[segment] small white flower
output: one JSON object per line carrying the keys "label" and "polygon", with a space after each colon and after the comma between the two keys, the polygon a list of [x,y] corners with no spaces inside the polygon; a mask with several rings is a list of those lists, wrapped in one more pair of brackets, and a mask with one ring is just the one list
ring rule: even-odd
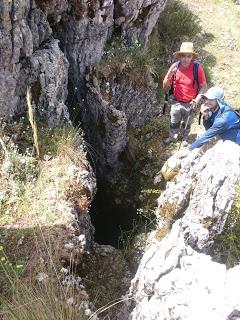
{"label": "small white flower", "polygon": [[92,312],[91,311],[89,308],[87,309],[85,309],[85,314],[86,316],[90,316]]}
{"label": "small white flower", "polygon": [[60,271],[61,272],[65,274],[66,274],[70,271],[66,268],[62,267]]}
{"label": "small white flower", "polygon": [[67,304],[72,305],[74,304],[74,299],[75,298],[71,297],[67,299]]}
{"label": "small white flower", "polygon": [[36,277],[37,281],[41,282],[47,279],[48,277],[48,275],[42,272],[38,273],[38,275]]}
{"label": "small white flower", "polygon": [[23,239],[22,238],[18,240],[17,245],[21,245],[23,243]]}

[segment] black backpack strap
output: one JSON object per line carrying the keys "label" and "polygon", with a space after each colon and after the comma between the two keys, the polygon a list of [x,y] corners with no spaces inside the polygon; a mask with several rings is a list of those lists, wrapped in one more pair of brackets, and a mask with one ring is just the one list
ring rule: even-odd
{"label": "black backpack strap", "polygon": [[197,84],[198,90],[199,92],[200,87],[199,83],[198,74],[199,63],[195,61],[194,63],[193,70],[194,79],[193,82],[193,88],[195,84],[196,82]]}
{"label": "black backpack strap", "polygon": [[177,61],[174,66],[173,71],[173,81],[177,80],[176,79],[176,74],[180,64],[180,61]]}
{"label": "black backpack strap", "polygon": [[169,90],[169,95],[172,95],[174,91],[174,83],[176,79],[176,74],[180,64],[180,61],[178,61],[174,63],[173,70],[173,81]]}

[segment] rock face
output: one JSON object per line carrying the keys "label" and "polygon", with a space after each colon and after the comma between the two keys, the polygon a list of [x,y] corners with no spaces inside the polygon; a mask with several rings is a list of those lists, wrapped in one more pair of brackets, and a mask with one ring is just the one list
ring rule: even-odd
{"label": "rock face", "polygon": [[119,25],[122,31],[122,35],[127,45],[131,45],[137,42],[139,42],[146,45],[149,37],[155,25],[160,14],[163,10],[167,1],[165,0],[134,0],[130,1],[122,0],[117,0],[115,10],[116,24]]}
{"label": "rock face", "polygon": [[[155,91],[156,87],[149,73],[145,73],[145,77],[150,78],[147,88],[134,87],[128,75],[126,66],[126,70],[113,70],[112,75],[92,74],[92,67],[103,57],[107,43],[116,30],[120,30],[120,36],[126,46],[134,45],[137,41],[145,46],[161,12],[164,8],[166,0],[136,1],[114,1],[110,0],[100,1],[79,1],[71,0],[68,10],[61,15],[61,19],[53,25],[54,36],[60,40],[61,47],[70,64],[69,71],[69,88],[71,97],[69,101],[74,101],[81,112],[81,118],[88,140],[97,152],[98,163],[105,175],[110,169],[116,173],[121,166],[119,159],[127,146],[128,142],[128,135],[127,130],[132,126],[141,126],[149,116],[153,116],[153,110],[156,105]],[[88,80],[86,84],[85,77],[87,73]],[[45,12],[49,12],[48,6]]]}
{"label": "rock face", "polygon": [[44,14],[40,9],[35,6],[34,1],[3,1],[2,5],[1,16],[0,43],[0,78],[1,82],[0,103],[0,117],[8,118],[16,113],[26,110],[26,90],[27,86],[31,87],[33,100],[39,112],[49,124],[59,123],[64,121],[68,121],[68,114],[65,102],[67,95],[67,79],[68,63],[58,46],[58,41],[53,39],[51,35],[52,31]]}
{"label": "rock face", "polygon": [[[158,103],[156,97],[156,89],[157,85],[154,81],[149,69],[142,74],[134,73],[125,66],[119,66],[119,70],[102,70],[100,71],[92,70],[89,74],[87,83],[89,90],[85,101],[86,107],[82,118],[86,128],[86,132],[88,139],[99,152],[98,160],[102,171],[108,172],[109,176],[113,173],[116,174],[121,167],[121,157],[125,151],[131,158],[131,148],[128,130],[131,128],[135,128],[143,126],[148,118],[156,114],[158,110]],[[91,127],[86,124],[91,123]]]}
{"label": "rock face", "polygon": [[77,93],[79,101],[84,95],[85,88],[84,85],[84,79],[87,66],[92,66],[101,59],[107,40],[110,39],[114,24],[113,15],[114,7],[113,0],[98,1],[78,1],[74,0],[70,2],[68,11],[63,14],[59,23],[54,26],[55,36],[60,40],[62,48],[70,64],[69,75],[69,79],[73,92]]}
{"label": "rock face", "polygon": [[181,161],[181,168],[175,182],[169,182],[165,192],[159,197],[158,206],[159,228],[162,228],[170,216],[180,217],[173,225],[170,232],[162,241],[158,240],[159,229],[151,234],[150,242],[147,248],[135,277],[132,282],[128,296],[134,301],[127,306],[121,315],[121,319],[151,320],[156,319],[186,320],[203,318],[220,320],[235,319],[233,316],[240,308],[237,291],[240,284],[240,266],[236,267],[227,271],[225,266],[212,261],[207,253],[216,235],[222,231],[227,215],[233,201],[237,180],[240,174],[240,147],[229,141],[224,142],[220,141],[212,148],[202,155],[202,150],[196,149]]}
{"label": "rock face", "polygon": [[[81,0],[71,0],[67,9],[62,15],[57,17],[49,8],[49,5],[43,5],[46,11],[52,16],[54,15],[56,23],[53,28],[55,36],[61,41],[61,46],[70,64],[69,75],[70,82],[73,92],[77,93],[78,99],[84,96],[85,87],[84,79],[86,68],[95,65],[102,57],[104,53],[106,43],[117,29],[121,30],[121,36],[127,46],[134,45],[136,41],[146,45],[149,37],[154,27],[161,12],[165,8],[166,0],[151,0],[145,1],[141,0],[129,1],[97,0],[93,1]],[[58,9],[57,12],[61,12],[62,8],[57,6],[55,1],[52,1]]]}
{"label": "rock face", "polygon": [[[105,167],[109,165],[114,168],[119,167],[119,157],[128,144],[127,129],[131,126],[141,126],[149,115],[153,115],[155,95],[152,94],[153,84],[152,78],[147,89],[134,88],[131,81],[122,82],[123,77],[127,77],[127,71],[118,79],[118,70],[115,70],[115,79],[98,79],[98,84],[91,84],[89,89],[86,85],[85,77],[91,67],[101,60],[105,50],[107,42],[111,40],[113,33],[117,32],[125,45],[130,46],[139,42],[145,46],[161,12],[165,8],[166,0],[136,0],[132,1],[114,0],[88,0],[12,1],[3,0],[1,4],[0,53],[0,78],[1,82],[0,103],[0,117],[8,118],[15,114],[26,110],[26,94],[28,85],[31,89],[33,103],[40,117],[50,125],[55,125],[69,120],[69,115],[65,102],[67,98],[70,106],[73,100],[82,112],[87,108],[83,121],[86,131],[93,124],[92,132],[98,127],[97,123],[102,122],[107,134],[103,138],[101,130],[96,135],[88,134],[89,141],[94,144]],[[110,101],[100,92],[99,88],[105,93],[108,89],[104,87],[103,80],[110,83]]]}

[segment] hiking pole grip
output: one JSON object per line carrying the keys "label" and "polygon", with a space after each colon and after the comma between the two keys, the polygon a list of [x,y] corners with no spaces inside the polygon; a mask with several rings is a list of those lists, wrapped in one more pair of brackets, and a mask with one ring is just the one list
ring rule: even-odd
{"label": "hiking pole grip", "polygon": [[198,124],[200,125],[201,124],[202,114],[203,113],[199,112]]}

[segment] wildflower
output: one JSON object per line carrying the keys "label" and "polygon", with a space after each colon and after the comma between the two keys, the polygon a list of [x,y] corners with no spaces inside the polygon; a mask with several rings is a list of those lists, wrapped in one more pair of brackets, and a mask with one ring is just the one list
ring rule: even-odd
{"label": "wildflower", "polygon": [[48,275],[42,272],[38,273],[38,275],[36,277],[37,281],[41,282],[47,279],[48,277]]}
{"label": "wildflower", "polygon": [[3,251],[3,246],[0,245],[0,251]]}
{"label": "wildflower", "polygon": [[74,298],[72,297],[67,299],[67,304],[72,305],[74,304]]}
{"label": "wildflower", "polygon": [[70,271],[66,268],[62,267],[60,271],[61,272],[65,274],[66,274]]}
{"label": "wildflower", "polygon": [[85,314],[86,316],[90,316],[92,313],[90,309],[88,308],[86,309],[85,310]]}

